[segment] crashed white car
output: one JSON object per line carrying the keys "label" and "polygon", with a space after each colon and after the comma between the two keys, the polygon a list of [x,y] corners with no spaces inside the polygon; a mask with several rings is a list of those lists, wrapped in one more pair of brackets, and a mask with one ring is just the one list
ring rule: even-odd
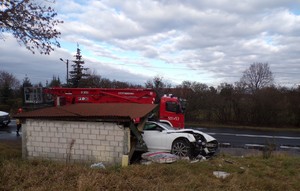
{"label": "crashed white car", "polygon": [[203,156],[212,156],[217,152],[218,148],[218,143],[216,139],[209,135],[200,131],[192,129],[180,129],[178,130],[166,124],[158,122],[150,121],[144,125],[142,135],[145,142],[148,148],[148,151],[160,151],[169,152],[176,155],[180,157],[188,157],[192,158],[198,156],[199,154]]}
{"label": "crashed white car", "polygon": [[9,126],[7,125],[11,122],[9,113],[2,111],[0,111],[0,126],[3,127]]}

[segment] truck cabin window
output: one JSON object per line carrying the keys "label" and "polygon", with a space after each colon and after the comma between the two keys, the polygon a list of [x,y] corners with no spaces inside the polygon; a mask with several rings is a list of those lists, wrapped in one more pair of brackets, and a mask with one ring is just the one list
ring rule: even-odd
{"label": "truck cabin window", "polygon": [[179,106],[176,102],[166,102],[166,111],[177,113],[181,113],[182,112]]}

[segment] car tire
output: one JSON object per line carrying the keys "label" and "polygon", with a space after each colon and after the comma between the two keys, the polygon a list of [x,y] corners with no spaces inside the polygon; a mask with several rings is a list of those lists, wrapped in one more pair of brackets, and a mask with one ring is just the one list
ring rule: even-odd
{"label": "car tire", "polygon": [[179,139],[180,140],[175,140],[172,145],[171,153],[180,157],[190,157],[191,155],[191,147],[189,142],[185,140]]}

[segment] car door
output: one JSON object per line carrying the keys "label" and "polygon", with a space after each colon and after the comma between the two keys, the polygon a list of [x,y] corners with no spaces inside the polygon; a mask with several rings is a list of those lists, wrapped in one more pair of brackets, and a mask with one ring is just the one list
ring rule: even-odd
{"label": "car door", "polygon": [[146,143],[147,146],[149,151],[162,151],[166,149],[164,143],[164,138],[166,134],[166,133],[161,127],[156,124],[152,123],[145,125],[143,131],[143,138]]}

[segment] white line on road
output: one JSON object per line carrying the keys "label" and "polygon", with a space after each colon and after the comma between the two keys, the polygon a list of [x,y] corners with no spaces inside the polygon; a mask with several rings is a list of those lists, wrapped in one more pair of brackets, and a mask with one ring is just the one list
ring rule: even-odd
{"label": "white line on road", "polygon": [[214,135],[222,135],[229,136],[244,137],[262,138],[270,138],[283,139],[287,139],[294,140],[292,139],[300,140],[300,137],[296,137],[282,136],[276,136],[264,135],[260,135],[244,134],[240,134],[224,133],[209,133],[207,134]]}

